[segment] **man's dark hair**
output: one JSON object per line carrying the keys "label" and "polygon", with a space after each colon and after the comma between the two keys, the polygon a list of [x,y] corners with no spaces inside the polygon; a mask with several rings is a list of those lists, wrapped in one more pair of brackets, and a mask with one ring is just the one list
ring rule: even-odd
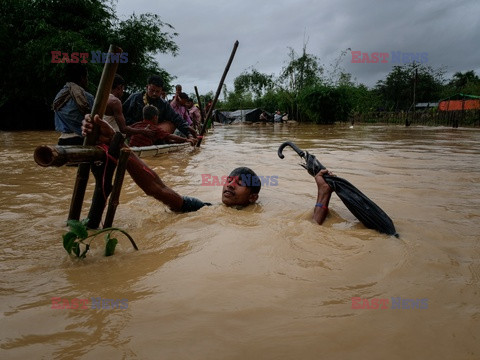
{"label": "man's dark hair", "polygon": [[155,85],[155,86],[163,88],[164,87],[164,83],[162,77],[158,75],[152,75],[148,78],[147,83],[147,85]]}
{"label": "man's dark hair", "polygon": [[88,71],[86,66],[82,63],[67,63],[65,68],[65,72],[66,82],[73,82],[77,84],[77,85],[81,84],[82,80],[88,76]]}
{"label": "man's dark hair", "polygon": [[143,118],[146,120],[152,120],[154,117],[159,115],[159,111],[158,108],[152,105],[145,105],[143,109]]}
{"label": "man's dark hair", "polygon": [[119,86],[121,85],[125,85],[125,81],[123,77],[118,74],[115,74],[114,80],[112,85],[112,89],[114,89]]}
{"label": "man's dark hair", "polygon": [[180,98],[183,99],[188,100],[189,98],[187,94],[183,92],[182,91],[179,95]]}
{"label": "man's dark hair", "polygon": [[253,170],[247,167],[238,167],[230,173],[229,177],[238,177],[238,179],[242,181],[242,184],[250,188],[251,193],[256,194],[260,193],[261,185],[261,180],[256,174]]}

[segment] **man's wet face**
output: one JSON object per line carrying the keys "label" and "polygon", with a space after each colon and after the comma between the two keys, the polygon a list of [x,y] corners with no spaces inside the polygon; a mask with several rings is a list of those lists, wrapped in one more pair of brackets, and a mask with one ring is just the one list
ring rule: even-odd
{"label": "man's wet face", "polygon": [[243,184],[241,178],[237,176],[229,176],[226,182],[222,189],[222,201],[225,205],[230,206],[245,206],[253,203],[258,199],[258,194],[252,194],[250,188]]}
{"label": "man's wet face", "polygon": [[119,96],[117,96],[120,100],[123,97],[124,93],[125,86],[122,84],[123,85],[118,85],[115,90],[116,90],[117,95]]}

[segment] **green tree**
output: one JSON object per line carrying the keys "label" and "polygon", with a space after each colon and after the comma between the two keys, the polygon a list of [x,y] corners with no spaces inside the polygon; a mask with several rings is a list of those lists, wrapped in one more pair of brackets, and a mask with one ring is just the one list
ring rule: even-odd
{"label": "green tree", "polygon": [[351,51],[351,47],[341,51],[334,61],[330,64],[330,68],[327,70],[326,79],[327,77],[326,83],[332,86],[346,85],[347,83],[352,86],[354,85],[351,79],[351,74],[347,73],[344,68],[341,64],[342,64],[344,58],[348,53],[348,51]]}
{"label": "green tree", "polygon": [[[55,95],[64,83],[63,72],[64,64],[52,63],[52,51],[59,51],[67,53],[78,52],[107,51],[110,44],[119,45],[128,55],[128,63],[119,65],[118,73],[124,76],[132,91],[144,87],[148,73],[162,73],[168,82],[172,78],[152,60],[154,53],[167,53],[176,54],[177,47],[172,38],[177,34],[173,32],[171,25],[163,23],[157,15],[152,14],[132,15],[127,20],[121,21],[117,18],[112,1],[106,0],[0,0],[0,43],[2,47],[0,54],[0,64],[2,71],[0,98],[0,111],[2,129],[37,129],[53,127],[53,114],[50,108]],[[90,85],[87,90],[94,94],[104,65],[88,62]]]}
{"label": "green tree", "polygon": [[[111,42],[120,45],[123,51],[128,53],[128,62],[119,65],[118,72],[124,76],[128,82],[128,86],[130,90],[137,91],[144,89],[148,76],[154,73],[162,76],[166,85],[166,91],[171,91],[171,83],[174,78],[162,68],[160,68],[158,64],[154,59],[155,53],[169,53],[176,56],[178,48],[172,37],[179,35],[176,32],[170,33],[173,29],[172,25],[162,21],[158,15],[154,14],[142,14],[138,15],[132,14],[129,19],[117,22],[112,29]],[[163,31],[164,27],[168,31]]]}
{"label": "green tree", "polygon": [[251,71],[245,71],[240,75],[234,79],[234,92],[237,94],[241,94],[246,92],[250,92],[257,98],[259,98],[267,92],[271,90],[274,86],[273,75],[269,75],[258,72],[254,67]]}
{"label": "green tree", "polygon": [[349,97],[351,97],[352,103],[352,111],[358,113],[364,113],[368,112],[375,111],[381,106],[381,97],[375,89],[369,90],[365,85],[361,84],[356,86],[348,87],[349,91]]}
{"label": "green tree", "polygon": [[255,107],[253,97],[251,93],[243,91],[244,92],[227,92],[226,101],[218,106],[224,108],[225,110],[229,110],[246,109]]}
{"label": "green tree", "polygon": [[448,85],[449,92],[448,96],[454,95],[456,93],[463,93],[473,95],[480,95],[480,79],[473,70],[463,72],[456,72],[453,76],[451,80]]}
{"label": "green tree", "polygon": [[291,47],[289,54],[290,61],[288,62],[287,66],[283,68],[278,80],[278,84],[281,89],[280,96],[283,104],[280,108],[284,111],[286,110],[291,116],[298,120],[304,120],[303,115],[298,105],[298,99],[300,94],[304,89],[318,85],[322,83],[323,68],[319,63],[319,57],[307,53],[306,48],[306,43],[304,43],[301,57]]}
{"label": "green tree", "polygon": [[99,6],[93,1],[55,1],[1,0],[0,35],[2,50],[0,57],[0,65],[2,69],[1,97],[0,102],[2,120],[2,127],[15,126],[22,128],[52,128],[50,105],[54,95],[63,83],[63,65],[51,63],[51,50],[57,50],[86,52],[98,48],[97,43],[106,41],[107,30],[112,18],[108,8]]}
{"label": "green tree", "polygon": [[319,85],[307,88],[302,91],[299,97],[299,107],[305,116],[305,120],[323,124],[331,124],[338,121],[346,121],[353,107],[352,98],[349,93],[351,88],[344,86],[335,87],[324,85]]}
{"label": "green tree", "polygon": [[319,59],[317,56],[306,53],[306,44],[304,44],[301,57],[296,53],[293,48],[290,48],[289,56],[290,60],[285,68],[283,68],[279,78],[279,80],[283,86],[283,88],[289,91],[297,93],[306,87],[313,86],[322,82],[323,67],[319,63]]}
{"label": "green tree", "polygon": [[432,67],[421,64],[412,63],[399,66],[394,66],[392,70],[387,76],[385,80],[378,81],[376,88],[382,97],[383,105],[385,109],[397,111],[402,110],[408,110],[412,108],[414,98],[413,96],[415,88],[415,102],[424,102],[435,101],[440,98],[444,79],[443,81],[444,69],[433,69]]}

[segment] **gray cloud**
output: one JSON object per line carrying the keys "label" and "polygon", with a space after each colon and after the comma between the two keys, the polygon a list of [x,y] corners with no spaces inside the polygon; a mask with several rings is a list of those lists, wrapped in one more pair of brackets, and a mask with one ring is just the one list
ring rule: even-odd
{"label": "gray cloud", "polygon": [[[388,0],[348,0],[326,1],[300,0],[295,1],[247,0],[216,1],[212,0],[196,1],[177,0],[168,2],[119,0],[116,7],[118,16],[127,16],[133,12],[138,13],[150,12],[158,14],[164,21],[174,26],[179,35],[175,40],[180,47],[179,56],[161,55],[156,56],[160,65],[177,77],[176,82],[183,84],[187,92],[193,92],[193,85],[198,86],[200,92],[215,91],[235,41],[239,40],[240,44],[226,81],[229,90],[233,90],[233,79],[252,66],[261,72],[278,75],[288,59],[288,46],[301,53],[304,40],[308,40],[306,51],[317,56],[327,68],[347,48],[364,52],[427,52],[428,64],[435,68],[445,66],[449,77],[456,71],[474,70],[480,75],[480,48],[478,44],[480,4],[477,0],[454,1],[448,0],[428,1],[404,0],[400,1]],[[372,86],[389,72],[394,64],[353,64],[350,51],[339,63],[359,82]]]}

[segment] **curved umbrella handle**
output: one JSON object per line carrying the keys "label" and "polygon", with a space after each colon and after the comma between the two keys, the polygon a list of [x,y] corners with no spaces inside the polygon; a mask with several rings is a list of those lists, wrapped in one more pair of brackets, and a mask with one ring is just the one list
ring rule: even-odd
{"label": "curved umbrella handle", "polygon": [[286,146],[289,146],[296,151],[299,156],[305,160],[305,164],[299,164],[307,170],[310,175],[315,176],[321,170],[326,168],[318,161],[314,155],[310,154],[306,151],[303,151],[299,148],[293,143],[289,141],[282,143],[278,149],[278,155],[282,160],[285,156],[281,153]]}
{"label": "curved umbrella handle", "polygon": [[287,146],[293,147],[291,148],[296,151],[299,156],[303,158],[305,156],[305,152],[303,151],[294,144],[292,142],[288,142],[288,141],[281,144],[278,149],[278,154],[279,158],[283,159],[284,157],[283,153],[282,155],[283,149]]}

